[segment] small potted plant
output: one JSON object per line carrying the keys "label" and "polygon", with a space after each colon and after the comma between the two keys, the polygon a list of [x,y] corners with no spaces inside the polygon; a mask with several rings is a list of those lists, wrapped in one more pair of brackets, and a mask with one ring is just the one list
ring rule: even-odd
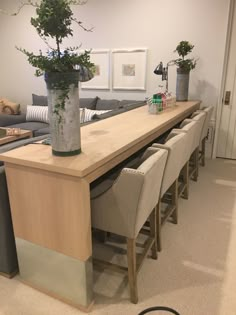
{"label": "small potted plant", "polygon": [[194,58],[185,58],[188,54],[192,52],[194,45],[193,45],[187,41],[181,41],[177,46],[175,51],[173,52],[177,52],[180,58],[173,60],[173,63],[178,66],[177,70],[177,74],[176,93],[176,100],[179,101],[187,101],[188,99],[189,79],[190,71],[194,69],[196,66],[197,60]]}
{"label": "small potted plant", "polygon": [[[69,156],[81,153],[80,134],[80,118],[78,88],[78,81],[89,81],[93,76],[94,64],[90,62],[89,50],[82,53],[77,52],[80,47],[69,47],[62,49],[63,39],[73,35],[72,24],[73,22],[86,31],[90,31],[93,29],[88,29],[83,26],[82,22],[75,18],[70,6],[85,4],[88,0],[45,0],[37,1],[27,0],[21,4],[17,13],[12,14],[17,15],[25,5],[30,5],[36,8],[36,17],[31,17],[31,23],[35,28],[38,34],[47,46],[47,50],[44,55],[40,49],[38,55],[21,48],[16,48],[26,55],[30,64],[36,68],[36,76],[44,75],[47,86],[48,95],[49,117],[50,122],[52,151],[54,155],[61,156]],[[53,45],[50,44],[53,40]]]}

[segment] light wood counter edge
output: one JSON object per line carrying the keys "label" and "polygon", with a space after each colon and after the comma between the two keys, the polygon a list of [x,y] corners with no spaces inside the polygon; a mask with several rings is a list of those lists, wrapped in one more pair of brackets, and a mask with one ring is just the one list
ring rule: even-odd
{"label": "light wood counter edge", "polygon": [[[34,168],[67,175],[78,177],[87,177],[90,181],[94,180],[94,176],[90,174],[99,169],[103,169],[104,170],[97,173],[99,174],[96,178],[104,173],[124,159],[130,155],[130,150],[134,154],[138,149],[152,141],[157,137],[193,112],[194,110],[199,108],[201,101],[191,101],[192,107],[188,108],[174,117],[166,123],[162,126],[158,125],[156,128],[142,136],[126,146],[126,148],[122,148],[111,154],[102,160],[96,163],[82,171],[74,169],[67,168],[62,166],[54,165],[31,161],[8,155],[8,152],[0,154],[0,160],[11,164],[15,164]],[[36,145],[36,144],[30,144],[26,147],[31,147]],[[45,149],[45,145],[37,144],[36,146],[41,146]],[[60,159],[71,159],[67,157],[64,158],[60,157]],[[181,106],[181,103],[177,105]],[[82,127],[86,129],[86,126]],[[12,151],[19,150],[16,149]],[[105,164],[107,166],[104,168]],[[147,141],[144,140],[147,139]],[[142,143],[142,145],[139,144]]]}

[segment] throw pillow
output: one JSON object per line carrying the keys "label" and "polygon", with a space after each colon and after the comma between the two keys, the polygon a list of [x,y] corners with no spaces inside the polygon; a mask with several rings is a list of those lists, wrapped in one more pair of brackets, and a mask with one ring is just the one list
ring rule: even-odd
{"label": "throw pillow", "polygon": [[33,105],[42,106],[48,106],[48,101],[47,96],[43,96],[34,94],[32,94],[32,103]]}
{"label": "throw pillow", "polygon": [[[26,121],[37,121],[42,122],[49,123],[48,111],[48,107],[46,106],[40,106],[32,105],[34,106],[28,105],[27,108],[26,117]],[[84,108],[80,109],[80,122],[83,123],[84,121]]]}
{"label": "throw pillow", "polygon": [[37,121],[47,123],[49,123],[48,114],[48,107],[46,106],[33,106],[29,105],[27,106],[26,117],[26,121]]}
{"label": "throw pillow", "polygon": [[100,115],[110,111],[112,110],[92,110],[85,108],[84,111],[85,109],[84,116],[84,121],[82,122],[87,122],[92,120],[94,115]]}
{"label": "throw pillow", "polygon": [[79,101],[79,107],[82,108],[94,109],[94,110],[96,109],[96,105],[99,98],[97,97],[93,98],[80,98]]}
{"label": "throw pillow", "polygon": [[3,98],[1,99],[0,100],[0,112],[3,114],[13,115],[17,115],[20,114],[20,104],[15,103],[8,100],[8,99]]}
{"label": "throw pillow", "polygon": [[0,115],[2,113],[3,105],[1,98],[0,101]]}

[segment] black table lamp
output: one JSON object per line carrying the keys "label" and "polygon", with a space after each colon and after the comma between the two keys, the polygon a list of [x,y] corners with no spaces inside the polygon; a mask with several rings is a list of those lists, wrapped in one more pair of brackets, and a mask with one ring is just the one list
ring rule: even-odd
{"label": "black table lamp", "polygon": [[166,94],[168,91],[168,65],[171,63],[167,63],[167,66],[165,67],[163,67],[163,63],[161,61],[156,67],[154,71],[155,74],[158,75],[162,75],[162,81],[166,80]]}

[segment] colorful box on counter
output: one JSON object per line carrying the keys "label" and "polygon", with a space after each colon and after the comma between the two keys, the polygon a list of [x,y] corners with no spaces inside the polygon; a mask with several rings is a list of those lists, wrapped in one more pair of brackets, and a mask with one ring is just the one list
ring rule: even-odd
{"label": "colorful box on counter", "polygon": [[158,94],[154,94],[152,97],[148,98],[147,102],[149,110],[149,113],[154,114],[158,114],[163,111],[167,109],[167,107],[170,107],[175,105],[176,99],[175,97],[170,97],[172,96],[168,93],[169,94],[163,93],[156,93]]}

